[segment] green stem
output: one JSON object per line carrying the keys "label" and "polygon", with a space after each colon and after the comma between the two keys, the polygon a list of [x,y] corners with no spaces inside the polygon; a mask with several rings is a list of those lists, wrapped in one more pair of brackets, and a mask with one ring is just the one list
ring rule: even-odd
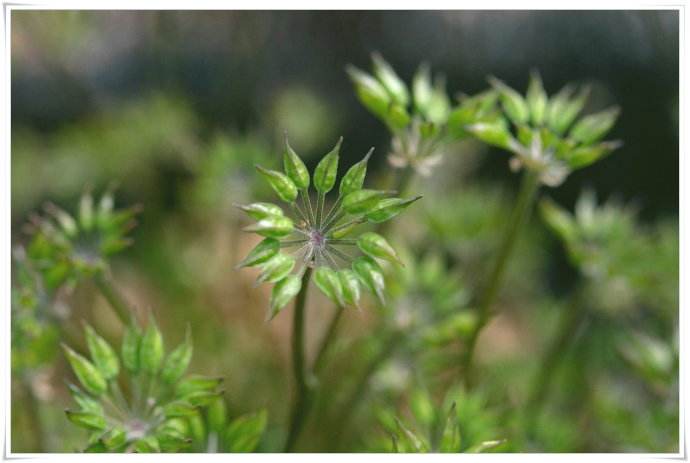
{"label": "green stem", "polygon": [[310,407],[309,387],[306,379],[305,360],[304,325],[306,300],[312,269],[307,267],[302,277],[302,285],[295,302],[293,321],[292,344],[292,354],[293,370],[296,388],[291,412],[290,425],[284,449],[286,453],[292,451],[304,425]]}
{"label": "green stem", "polygon": [[26,379],[22,381],[23,383],[23,387],[26,399],[25,404],[26,414],[29,424],[29,428],[27,433],[33,441],[31,448],[31,451],[39,453],[45,451],[44,444],[44,439],[45,435],[44,431],[43,422],[40,411],[40,403],[34,393],[30,380]]}
{"label": "green stem", "polygon": [[113,285],[105,276],[102,271],[97,273],[94,278],[97,287],[103,296],[108,302],[120,320],[124,325],[128,325],[131,321],[132,317],[134,317],[134,313]]}
{"label": "green stem", "polygon": [[326,332],[323,338],[313,365],[312,371],[316,376],[320,371],[329,349],[333,342],[337,334],[338,325],[344,311],[344,306],[338,305],[329,324]]}
{"label": "green stem", "polygon": [[539,184],[538,173],[530,170],[525,170],[522,179],[519,194],[504,234],[495,264],[490,274],[487,284],[479,302],[478,311],[478,320],[467,342],[467,347],[463,361],[463,381],[468,387],[471,383],[471,374],[472,362],[479,334],[488,322],[492,314],[492,306],[497,295],[509,260],[523,224],[529,216]]}

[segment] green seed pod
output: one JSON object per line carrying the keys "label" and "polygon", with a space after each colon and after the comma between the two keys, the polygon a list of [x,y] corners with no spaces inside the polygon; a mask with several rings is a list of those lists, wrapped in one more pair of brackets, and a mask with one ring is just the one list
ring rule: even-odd
{"label": "green seed pod", "polygon": [[548,102],[548,98],[544,89],[540,75],[536,72],[531,72],[530,81],[526,96],[527,104],[529,108],[530,117],[532,122],[535,126],[540,126],[544,123],[545,119]]}
{"label": "green seed pod", "polygon": [[237,265],[237,268],[248,267],[255,266],[264,263],[276,255],[280,249],[280,242],[273,238],[266,238],[259,243],[256,247],[252,249],[245,259]]}
{"label": "green seed pod", "polygon": [[64,410],[69,421],[80,427],[92,430],[100,431],[106,428],[107,424],[104,416],[82,411],[78,411]]}
{"label": "green seed pod", "polygon": [[501,119],[496,119],[496,120],[472,124],[466,127],[466,130],[485,143],[505,149],[512,150],[517,143],[511,134],[505,122]]}
{"label": "green seed pod", "polygon": [[107,341],[97,334],[92,327],[85,323],[85,328],[87,344],[91,357],[96,367],[107,381],[114,378],[119,374],[119,361],[116,353],[113,348],[109,345]]}
{"label": "green seed pod", "polygon": [[285,149],[283,158],[284,170],[286,174],[292,181],[298,189],[305,190],[310,186],[310,178],[309,173],[304,163],[290,145],[286,134],[285,141]]}
{"label": "green seed pod", "polygon": [[176,396],[180,397],[184,397],[201,392],[216,392],[216,388],[223,382],[223,378],[215,377],[207,377],[198,375],[194,375],[183,379],[183,380],[178,383],[175,389]]}
{"label": "green seed pod", "polygon": [[373,113],[378,116],[384,118],[391,102],[391,98],[384,86],[373,77],[353,66],[347,66],[347,72],[355,87],[356,92],[363,105]]}
{"label": "green seed pod", "polygon": [[80,202],[79,220],[83,229],[89,231],[93,228],[94,222],[94,215],[93,198],[90,193],[86,193],[82,195]]}
{"label": "green seed pod", "polygon": [[148,436],[143,438],[136,441],[134,445],[134,451],[137,453],[158,453],[161,451],[159,442],[157,438],[153,436]]}
{"label": "green seed pod", "polygon": [[577,169],[588,166],[606,156],[622,145],[621,142],[613,141],[611,142],[603,142],[596,145],[581,146],[569,152],[566,158],[569,167],[573,169]]}
{"label": "green seed pod", "polygon": [[140,362],[141,370],[146,373],[153,374],[157,373],[161,367],[164,354],[164,348],[162,335],[153,317],[150,317],[148,326],[141,340],[140,349]]}
{"label": "green seed pod", "polygon": [[374,74],[388,92],[395,102],[405,107],[409,102],[409,93],[406,85],[402,79],[398,76],[390,65],[383,59],[381,55],[377,53],[373,53],[372,56]]}
{"label": "green seed pod", "polygon": [[395,263],[402,265],[402,263],[394,249],[387,241],[385,238],[378,234],[373,232],[367,232],[360,236],[360,237],[357,241],[357,245],[362,252],[370,257],[383,259]]}
{"label": "green seed pod", "polygon": [[104,411],[102,405],[96,400],[90,396],[85,393],[74,384],[69,383],[68,386],[70,393],[75,401],[80,407],[80,411],[92,413],[98,415],[103,415]]}
{"label": "green seed pod", "polygon": [[174,384],[179,380],[187,369],[191,360],[193,349],[191,341],[191,335],[189,325],[186,330],[185,341],[181,344],[169,354],[164,363],[160,376],[162,381],[166,384]]}
{"label": "green seed pod", "polygon": [[332,189],[335,184],[337,173],[340,147],[343,139],[340,137],[334,148],[319,162],[314,172],[314,186],[319,193],[324,194],[328,193]]}
{"label": "green seed pod", "polygon": [[177,401],[170,402],[163,407],[164,415],[169,418],[180,417],[192,417],[197,410],[198,409],[187,402],[183,400],[175,400]]}
{"label": "green seed pod", "polygon": [[266,169],[260,166],[256,166],[256,169],[266,178],[270,185],[279,197],[284,201],[290,203],[294,202],[298,195],[298,191],[297,187],[289,177],[278,171]]}
{"label": "green seed pod", "polygon": [[203,442],[206,437],[206,429],[205,425],[204,420],[199,411],[197,411],[194,416],[188,419],[189,424],[190,432],[194,440],[198,442]]}
{"label": "green seed pod", "polygon": [[98,397],[107,391],[107,382],[100,372],[90,361],[64,344],[62,346],[68,360],[74,372],[82,386],[90,393]]}
{"label": "green seed pod", "polygon": [[[574,87],[570,84],[565,86],[555,95],[551,98],[547,106],[546,115],[546,123],[555,133],[560,134],[566,129],[563,126],[563,115],[570,102],[570,98],[574,91]],[[572,121],[571,119],[568,123],[569,125]]]}
{"label": "green seed pod", "polygon": [[255,451],[258,445],[267,423],[267,414],[265,410],[240,416],[232,421],[226,429],[222,437],[227,451],[233,453],[245,453]]}
{"label": "green seed pod", "polygon": [[540,201],[539,205],[542,218],[547,225],[552,230],[563,240],[567,243],[571,243],[576,239],[577,231],[577,225],[570,214],[551,200],[545,198]]}
{"label": "green seed pod", "polygon": [[361,221],[353,221],[348,225],[328,233],[328,238],[339,239],[345,237],[355,229],[361,225]]}
{"label": "green seed pod", "polygon": [[378,190],[361,189],[353,192],[344,197],[343,202],[343,207],[347,213],[355,215],[358,214],[365,214],[374,209],[382,198],[388,194],[387,192]]}
{"label": "green seed pod", "polygon": [[352,166],[343,177],[340,183],[339,190],[340,197],[344,197],[351,193],[362,189],[367,171],[367,163],[374,150],[373,146],[362,160]]}
{"label": "green seed pod", "polygon": [[527,103],[519,93],[498,79],[491,77],[489,81],[493,88],[499,92],[502,105],[507,116],[516,124],[525,124],[528,122],[530,115],[529,109]]}
{"label": "green seed pod", "polygon": [[414,76],[412,85],[414,105],[418,112],[425,115],[433,97],[433,88],[431,82],[430,70],[427,64],[422,64],[418,69]]}
{"label": "green seed pod", "polygon": [[360,292],[360,286],[356,274],[351,270],[347,269],[338,270],[338,274],[342,288],[343,298],[347,305],[355,306],[359,306]]}
{"label": "green seed pod", "polygon": [[391,219],[399,214],[411,204],[422,198],[422,196],[418,196],[410,199],[394,198],[388,198],[380,200],[374,209],[366,214],[367,220],[374,223],[381,223]]}
{"label": "green seed pod", "polygon": [[189,394],[185,396],[185,400],[189,401],[190,404],[196,407],[206,407],[210,405],[213,401],[222,396],[223,391],[197,391]]}
{"label": "green seed pod", "polygon": [[250,232],[254,232],[260,235],[270,238],[282,238],[288,236],[293,230],[294,224],[290,218],[283,216],[272,216],[261,220],[251,226],[244,228],[244,231]]}
{"label": "green seed pod", "polygon": [[322,267],[317,268],[314,274],[314,281],[317,286],[327,297],[340,306],[344,306],[345,304],[341,282],[336,271],[328,267]]}
{"label": "green seed pod", "polygon": [[123,336],[121,351],[123,366],[131,373],[138,373],[140,365],[139,355],[139,351],[141,339],[141,333],[139,328],[133,320],[125,329]]}
{"label": "green seed pod", "polygon": [[619,108],[610,108],[610,109],[584,117],[574,125],[569,135],[572,139],[584,144],[594,143],[604,137],[609,130],[613,127],[620,112]]}
{"label": "green seed pod", "polygon": [[446,123],[450,112],[450,101],[446,93],[444,80],[438,79],[432,90],[431,97],[427,105],[425,113],[426,119],[438,125],[442,125]]}
{"label": "green seed pod", "polygon": [[72,216],[66,212],[58,208],[56,208],[50,212],[55,218],[58,223],[67,236],[73,238],[77,235],[78,231],[78,227],[76,222]]}
{"label": "green seed pod", "polygon": [[410,122],[411,118],[407,111],[405,107],[397,104],[392,104],[388,109],[385,119],[390,125],[397,129],[401,129],[406,127]]}
{"label": "green seed pod", "polygon": [[214,431],[218,433],[222,432],[225,426],[227,418],[227,408],[224,399],[218,398],[211,403],[208,408],[208,418],[209,428]]}
{"label": "green seed pod", "polygon": [[124,429],[120,427],[116,427],[111,429],[104,434],[99,440],[105,445],[105,447],[112,451],[116,451],[126,445],[127,441],[127,435]]}
{"label": "green seed pod", "polygon": [[256,281],[257,285],[264,282],[274,283],[286,277],[291,272],[295,265],[296,261],[294,257],[282,253],[278,253],[273,257],[262,265],[263,272],[258,277]]}
{"label": "green seed pod", "polygon": [[283,216],[284,214],[282,209],[278,206],[271,203],[260,202],[247,205],[239,205],[238,207],[245,212],[251,217],[256,220],[260,220],[271,217],[276,216]]}
{"label": "green seed pod", "polygon": [[564,102],[561,109],[553,116],[555,128],[555,131],[560,134],[564,133],[569,128],[583,108],[589,95],[590,91],[590,87],[585,87],[580,90],[577,96],[572,99],[569,99]]}
{"label": "green seed pod", "polygon": [[290,301],[294,297],[298,294],[301,288],[301,278],[296,275],[287,275],[284,279],[277,282],[272,289],[270,304],[269,320],[274,318]]}
{"label": "green seed pod", "polygon": [[367,256],[363,256],[358,258],[353,262],[352,267],[354,273],[358,276],[360,280],[372,293],[376,295],[382,304],[385,304],[384,293],[385,283],[383,273],[379,265],[371,258]]}

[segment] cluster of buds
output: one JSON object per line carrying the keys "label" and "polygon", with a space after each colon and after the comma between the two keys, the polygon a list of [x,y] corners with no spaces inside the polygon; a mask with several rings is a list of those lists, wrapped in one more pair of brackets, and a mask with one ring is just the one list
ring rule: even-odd
{"label": "cluster of buds", "polygon": [[111,345],[92,328],[85,324],[85,331],[90,360],[63,344],[65,354],[81,386],[70,384],[70,390],[79,409],[66,411],[67,418],[77,426],[88,429],[90,438],[86,452],[176,452],[192,444],[194,424],[200,420],[199,409],[208,405],[222,394],[218,389],[222,379],[197,376],[183,377],[192,357],[192,345],[188,329],[186,340],[166,356],[163,338],[152,317],[145,331],[134,321],[125,330],[119,356]]}
{"label": "cluster of buds", "polygon": [[614,125],[620,109],[612,108],[577,119],[585,104],[590,91],[586,87],[576,93],[572,85],[566,86],[550,99],[544,90],[540,76],[533,72],[525,98],[497,78],[490,78],[490,84],[499,95],[502,113],[481,122],[471,124],[467,129],[483,141],[513,153],[510,163],[511,169],[516,171],[525,168],[537,173],[541,182],[549,186],[559,186],[572,171],[588,166],[622,146],[620,141],[601,141]]}
{"label": "cluster of buds", "polygon": [[[370,152],[360,161],[352,166],[341,179],[337,198],[329,212],[325,213],[325,197],[336,185],[341,140],[317,165],[312,180],[305,165],[286,140],[284,156],[284,173],[256,166],[276,193],[289,206],[294,218],[287,217],[281,207],[271,203],[255,203],[239,207],[258,222],[244,229],[265,237],[238,266],[259,266],[262,270],[257,282],[274,283],[271,299],[269,317],[274,317],[301,289],[302,277],[307,269],[314,270],[314,281],[321,291],[338,305],[342,306],[359,304],[361,284],[383,301],[384,297],[384,281],[383,272],[376,259],[399,262],[397,254],[385,238],[374,232],[367,232],[354,239],[350,234],[360,225],[367,223],[382,223],[396,216],[420,197],[406,199],[395,197],[393,192],[368,189],[363,188]],[[308,190],[312,184],[316,191],[316,200],[312,201]],[[360,249],[363,255],[355,258],[348,249]],[[288,248],[297,248],[291,255],[280,251]]]}

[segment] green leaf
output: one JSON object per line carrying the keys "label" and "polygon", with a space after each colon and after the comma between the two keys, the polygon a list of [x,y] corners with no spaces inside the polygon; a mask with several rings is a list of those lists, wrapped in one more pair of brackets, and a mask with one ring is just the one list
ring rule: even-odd
{"label": "green leaf", "polygon": [[289,275],[283,279],[277,282],[274,286],[272,290],[270,305],[269,320],[274,318],[299,292],[301,288],[301,278],[296,275]]}
{"label": "green leaf", "polygon": [[530,117],[532,122],[535,126],[540,126],[544,123],[546,116],[546,111],[548,103],[548,98],[544,89],[540,75],[536,72],[531,72],[530,81],[526,96],[527,104],[529,108]]}
{"label": "green leaf", "polygon": [[241,416],[232,421],[227,427],[223,436],[225,445],[227,451],[233,453],[240,453],[253,452],[257,447],[265,429],[267,422],[267,412],[264,410],[258,412]]}
{"label": "green leaf", "polygon": [[154,318],[151,316],[146,330],[141,340],[140,349],[140,364],[141,368],[145,373],[154,374],[158,372],[161,366],[164,355],[164,351],[163,338]]}
{"label": "green leaf", "polygon": [[90,361],[64,344],[62,346],[68,360],[74,372],[82,386],[90,393],[98,397],[107,391],[107,382],[100,372]]}
{"label": "green leaf", "polygon": [[358,306],[360,297],[360,288],[359,281],[355,273],[348,269],[343,269],[337,272],[338,274],[342,288],[343,298],[347,305]]}
{"label": "green leaf", "polygon": [[102,430],[106,428],[107,424],[104,416],[88,412],[65,410],[66,415],[69,421],[78,426],[84,428],[91,430]]}
{"label": "green leaf", "polygon": [[519,93],[494,77],[490,77],[489,81],[493,88],[499,92],[502,105],[507,116],[516,124],[525,124],[529,121],[530,112],[527,103]]}
{"label": "green leaf", "polygon": [[172,351],[167,357],[162,368],[160,378],[166,384],[173,384],[179,380],[187,369],[191,360],[193,349],[191,339],[191,335],[189,326],[187,326],[185,337],[185,341]]}
{"label": "green leaf", "polygon": [[272,238],[284,238],[293,232],[294,226],[293,222],[290,218],[283,216],[273,216],[260,220],[255,224],[244,228],[243,230],[247,232],[253,232],[265,237]]}
{"label": "green leaf", "polygon": [[372,76],[360,70],[353,66],[347,66],[347,72],[354,85],[358,97],[364,106],[377,116],[385,119],[391,99],[389,94],[383,85]]}
{"label": "green leaf", "polygon": [[373,52],[372,57],[374,74],[383,85],[395,102],[405,107],[409,102],[409,93],[406,85],[402,79],[398,76],[390,65],[383,59],[381,55]]}
{"label": "green leaf", "polygon": [[330,299],[339,306],[344,306],[345,304],[341,282],[336,271],[328,267],[321,266],[317,268],[314,274],[314,281],[317,287]]}
{"label": "green leaf", "polygon": [[362,189],[366,174],[368,161],[374,150],[373,146],[362,160],[353,165],[346,173],[340,182],[339,193],[342,198],[349,194]]}
{"label": "green leaf", "polygon": [[586,116],[576,123],[570,132],[569,137],[583,144],[588,144],[593,143],[601,139],[608,133],[615,123],[620,111],[618,108],[611,108],[601,112]]}
{"label": "green leaf", "polygon": [[271,217],[276,216],[283,216],[284,214],[283,210],[278,206],[271,203],[259,202],[246,205],[239,205],[238,207],[245,212],[251,217],[256,220],[260,220]]}
{"label": "green leaf", "polygon": [[285,149],[283,158],[284,170],[286,174],[292,181],[298,189],[305,190],[310,186],[310,178],[309,173],[304,163],[289,144],[288,139],[286,134],[285,141]]}
{"label": "green leaf", "polygon": [[107,381],[114,378],[119,374],[119,361],[116,353],[106,340],[99,336],[90,325],[84,323],[84,327],[86,334],[87,345],[92,359],[96,367]]}
{"label": "green leaf", "polygon": [[343,207],[346,212],[354,215],[367,213],[374,209],[378,205],[380,200],[389,193],[385,191],[365,189],[350,192],[343,200]]}
{"label": "green leaf", "polygon": [[422,198],[422,196],[418,196],[410,199],[394,198],[388,198],[380,200],[374,209],[366,213],[367,220],[374,223],[381,223],[391,219],[399,214],[413,203]]}
{"label": "green leaf", "polygon": [[280,253],[278,253],[273,257],[262,265],[262,271],[256,280],[257,284],[265,282],[274,283],[286,277],[291,272],[294,267],[296,262],[295,257]]}
{"label": "green leaf", "polygon": [[263,175],[267,180],[272,188],[282,200],[288,203],[293,203],[298,195],[298,190],[296,185],[289,177],[282,173],[274,170],[269,170],[257,165],[256,167],[257,171]]}
{"label": "green leaf", "polygon": [[141,334],[139,328],[133,320],[125,329],[123,336],[121,351],[123,366],[131,373],[138,373],[140,365],[139,355],[139,351],[141,339]]}
{"label": "green leaf", "polygon": [[362,283],[374,294],[378,297],[382,304],[385,304],[384,292],[385,284],[383,273],[379,265],[371,258],[367,256],[363,256],[358,258],[353,262],[352,267],[353,271],[359,278]]}
{"label": "green leaf", "polygon": [[334,148],[327,154],[324,157],[317,166],[314,173],[314,186],[317,191],[322,194],[326,194],[334,187],[336,179],[339,157],[339,151],[343,139],[340,137]]}
{"label": "green leaf", "polygon": [[250,252],[244,260],[237,265],[237,268],[248,267],[255,266],[266,262],[279,253],[280,247],[280,242],[273,238],[267,238],[262,241],[254,248]]}
{"label": "green leaf", "polygon": [[357,245],[362,252],[371,257],[378,258],[402,265],[402,263],[394,249],[387,241],[385,238],[378,234],[373,232],[367,232],[360,236],[360,237],[357,241]]}

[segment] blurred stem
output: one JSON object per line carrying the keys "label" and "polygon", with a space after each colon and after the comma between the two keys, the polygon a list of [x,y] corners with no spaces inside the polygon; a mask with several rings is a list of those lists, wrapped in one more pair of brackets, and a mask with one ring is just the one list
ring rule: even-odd
{"label": "blurred stem", "polygon": [[475,349],[479,334],[488,322],[492,314],[491,309],[500,288],[505,271],[522,226],[526,221],[531,211],[539,184],[539,178],[538,173],[531,170],[525,169],[522,178],[521,184],[516,203],[510,217],[499,249],[498,256],[492,269],[487,284],[479,302],[478,311],[478,320],[467,342],[467,348],[463,360],[463,380],[466,386],[470,386],[472,379],[472,363]]}
{"label": "blurred stem", "polygon": [[294,447],[305,422],[310,404],[309,387],[306,380],[305,361],[304,330],[304,324],[306,300],[312,269],[307,267],[302,277],[302,281],[301,288],[296,298],[294,310],[292,340],[292,358],[296,389],[291,414],[289,431],[283,452],[290,452]]}
{"label": "blurred stem", "polygon": [[104,272],[101,271],[96,273],[94,279],[97,287],[103,296],[108,302],[120,320],[125,326],[129,324],[134,314],[124,299],[118,291],[105,275]]}
{"label": "blurred stem", "polygon": [[413,177],[414,171],[410,166],[407,166],[400,170],[399,169],[399,174],[395,178],[393,190],[396,191],[398,196],[403,196],[405,193]]}
{"label": "blurred stem", "polygon": [[44,452],[44,440],[45,434],[43,429],[43,425],[40,412],[40,404],[33,391],[32,385],[30,379],[24,379],[22,382],[26,400],[26,415],[29,425],[29,433],[33,442],[32,451],[38,453]]}
{"label": "blurred stem", "polygon": [[338,325],[344,311],[344,306],[338,305],[334,314],[328,326],[328,328],[321,342],[312,370],[315,375],[320,371],[329,349],[337,335]]}

